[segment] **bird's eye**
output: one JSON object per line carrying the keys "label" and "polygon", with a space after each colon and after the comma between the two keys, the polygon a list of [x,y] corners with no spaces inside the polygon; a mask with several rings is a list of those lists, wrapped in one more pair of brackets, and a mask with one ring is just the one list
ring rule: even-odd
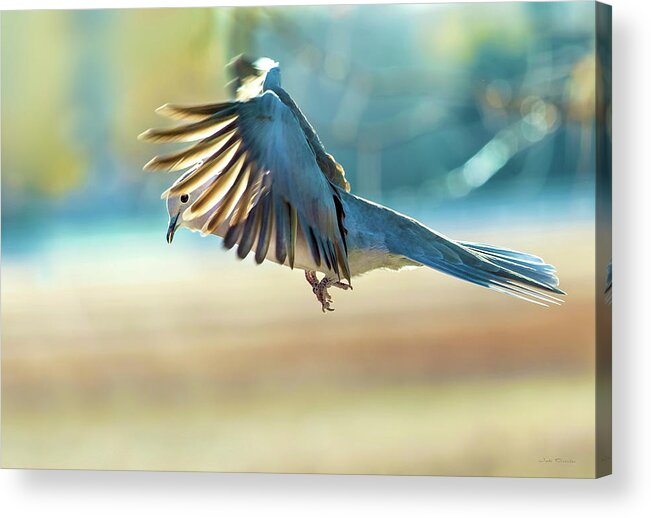
{"label": "bird's eye", "polygon": [[183,203],[187,203],[189,199],[189,195],[187,194],[182,194],[180,198],[180,201]]}

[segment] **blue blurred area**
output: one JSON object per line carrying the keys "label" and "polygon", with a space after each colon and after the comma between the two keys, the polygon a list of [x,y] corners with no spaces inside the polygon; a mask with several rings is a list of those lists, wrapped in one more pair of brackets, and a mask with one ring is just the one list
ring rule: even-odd
{"label": "blue blurred area", "polygon": [[140,172],[143,163],[164,149],[136,141],[137,133],[159,123],[152,110],[164,102],[203,102],[226,97],[224,64],[237,53],[271,56],[281,62],[284,84],[316,128],[329,151],[343,164],[354,192],[443,227],[585,219],[594,215],[594,79],[595,75],[594,6],[591,2],[552,3],[185,9],[14,12],[2,14],[2,253],[30,253],[93,233],[163,235],[167,217],[159,194],[173,178]]}

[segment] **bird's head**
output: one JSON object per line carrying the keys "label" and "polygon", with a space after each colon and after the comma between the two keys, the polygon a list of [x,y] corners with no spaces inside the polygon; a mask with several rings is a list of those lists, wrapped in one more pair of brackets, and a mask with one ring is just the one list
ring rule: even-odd
{"label": "bird's head", "polygon": [[167,198],[167,207],[169,219],[168,227],[166,235],[167,242],[171,244],[175,233],[178,228],[186,225],[186,221],[183,215],[185,211],[195,200],[198,194],[190,192],[192,193],[169,194]]}
{"label": "bird's head", "polygon": [[233,90],[233,95],[240,100],[246,100],[258,95],[264,90],[270,88],[280,85],[280,75],[279,64],[275,61],[269,58],[264,57],[254,60],[244,55],[239,55],[230,62],[227,66],[230,73],[233,78],[230,84]]}
{"label": "bird's head", "polygon": [[276,86],[280,87],[281,81],[280,70],[279,63],[269,58],[262,57],[255,61],[254,66],[265,76],[263,87],[265,90]]}

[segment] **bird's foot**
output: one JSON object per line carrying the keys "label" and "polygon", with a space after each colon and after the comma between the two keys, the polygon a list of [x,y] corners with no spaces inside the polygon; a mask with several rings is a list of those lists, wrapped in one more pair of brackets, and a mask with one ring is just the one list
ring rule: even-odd
{"label": "bird's foot", "polygon": [[330,311],[330,312],[335,310],[331,307],[332,299],[331,295],[328,292],[328,288],[332,285],[332,281],[326,277],[324,277],[313,290],[318,300],[322,306],[322,312]]}
{"label": "bird's foot", "polygon": [[316,272],[314,271],[306,270],[305,273],[305,277],[307,281],[311,286],[313,290],[314,291],[319,283]]}
{"label": "bird's foot", "polygon": [[332,297],[328,292],[329,287],[335,287],[346,290],[351,289],[352,291],[352,286],[350,284],[330,279],[326,275],[320,282],[315,271],[305,271],[305,275],[306,279],[311,286],[314,294],[316,295],[317,300],[321,303],[323,312],[329,311],[330,312],[335,310],[331,307]]}

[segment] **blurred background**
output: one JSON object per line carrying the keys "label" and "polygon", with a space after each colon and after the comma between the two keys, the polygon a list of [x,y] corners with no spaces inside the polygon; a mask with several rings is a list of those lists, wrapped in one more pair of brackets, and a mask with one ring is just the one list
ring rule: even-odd
{"label": "blurred background", "polygon": [[[545,476],[592,476],[594,469],[595,274],[595,178],[595,24],[594,3],[552,3],[2,12],[2,465],[12,467]],[[406,213],[454,238],[488,242],[537,254],[556,266],[568,300],[562,307],[540,308],[429,271],[373,272],[356,281],[354,292],[333,292],[336,311],[324,317],[301,273],[271,265],[240,262],[215,239],[179,231],[172,246],[165,244],[166,208],[159,195],[175,177],[141,172],[142,164],[165,149],[135,140],[138,133],[161,122],[153,110],[166,102],[203,103],[229,96],[224,65],[238,53],[271,57],[281,62],[284,85],[318,131],[326,147],[345,168],[353,192]]]}

